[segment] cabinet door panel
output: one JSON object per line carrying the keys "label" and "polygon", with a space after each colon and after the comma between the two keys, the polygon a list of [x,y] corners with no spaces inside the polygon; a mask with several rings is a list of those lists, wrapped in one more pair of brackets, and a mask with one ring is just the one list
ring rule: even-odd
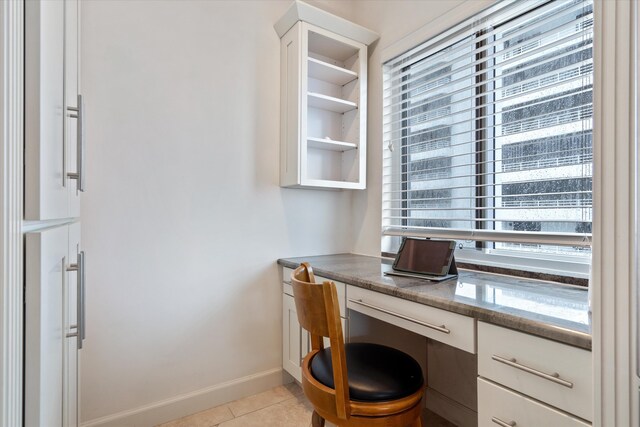
{"label": "cabinet door panel", "polygon": [[79,79],[78,42],[79,0],[54,0],[50,1],[30,1],[25,3],[25,220],[45,220],[80,216],[78,183],[67,174],[78,172],[78,119],[70,116],[73,110],[78,108]]}
{"label": "cabinet door panel", "polygon": [[64,1],[27,1],[25,5],[25,218],[29,220],[42,220],[68,217],[68,186],[65,174],[65,151],[63,133],[65,108],[64,99]]}
{"label": "cabinet door panel", "polygon": [[78,363],[79,359],[78,348],[78,336],[73,336],[66,339],[64,349],[66,353],[65,358],[65,367],[66,371],[64,377],[64,398],[63,421],[63,426],[68,427],[77,427],[79,424],[78,386],[79,382],[78,371]]}
{"label": "cabinet door panel", "polygon": [[300,122],[301,114],[300,110],[301,98],[299,86],[302,80],[300,68],[301,54],[300,50],[301,36],[300,25],[296,24],[281,40],[281,60],[280,64],[281,74],[281,118],[280,128],[281,140],[280,163],[280,181],[282,186],[290,186],[298,184],[301,178],[300,145]]}
{"label": "cabinet door panel", "polygon": [[[301,382],[301,346],[302,330],[298,321],[294,298],[286,294],[283,294],[283,368],[298,381]],[[306,330],[305,335],[306,338]]]}
{"label": "cabinet door panel", "polygon": [[68,245],[68,226],[63,226],[26,234],[25,342],[25,427],[49,426],[54,427],[62,425],[63,397],[63,371],[65,334],[64,319],[64,293],[66,277],[65,265],[67,261]]}

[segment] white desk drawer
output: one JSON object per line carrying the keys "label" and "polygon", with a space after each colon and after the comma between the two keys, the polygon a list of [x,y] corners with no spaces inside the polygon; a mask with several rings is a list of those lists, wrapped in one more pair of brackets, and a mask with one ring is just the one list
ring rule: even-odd
{"label": "white desk drawer", "polygon": [[[315,276],[316,283],[322,283],[325,281],[332,281],[336,284],[336,288],[338,297],[340,312],[340,317],[346,317],[345,311],[346,291],[346,286],[344,283],[340,282],[320,276],[316,275]],[[293,292],[292,288],[290,284],[290,280],[291,274],[293,270],[289,268],[283,267],[283,292],[288,295],[293,296]]]}
{"label": "white desk drawer", "polygon": [[347,308],[395,325],[471,353],[475,353],[475,319],[465,316],[399,298],[376,292],[349,285],[347,289]]}
{"label": "white desk drawer", "polygon": [[513,425],[519,427],[538,427],[542,426],[555,427],[588,427],[590,424],[562,412],[480,378],[478,382],[478,427],[505,427]]}
{"label": "white desk drawer", "polygon": [[585,419],[592,421],[592,363],[591,352],[553,341],[485,323],[478,322],[478,375],[486,378]]}

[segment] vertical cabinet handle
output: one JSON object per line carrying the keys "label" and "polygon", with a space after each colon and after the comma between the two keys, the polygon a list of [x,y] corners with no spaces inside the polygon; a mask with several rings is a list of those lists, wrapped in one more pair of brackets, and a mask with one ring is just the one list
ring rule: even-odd
{"label": "vertical cabinet handle", "polygon": [[77,332],[67,334],[67,337],[76,336],[78,337],[78,349],[82,349],[83,341],[85,338],[86,331],[85,312],[85,251],[80,251],[77,256],[77,263],[69,265],[66,269],[68,271],[75,271],[77,275],[77,327]]}
{"label": "vertical cabinet handle", "polygon": [[80,324],[79,332],[82,343],[86,337],[86,321],[85,306],[86,308],[85,299],[85,289],[86,279],[85,275],[86,271],[85,264],[85,259],[86,259],[84,250],[79,252],[78,257],[78,261],[80,266],[80,270],[79,274],[80,280],[78,284],[79,296],[81,304],[79,311],[80,315],[79,320],[79,326]]}
{"label": "vertical cabinet handle", "polygon": [[84,192],[84,185],[85,181],[84,170],[84,146],[85,142],[84,127],[84,120],[85,116],[82,95],[77,95],[77,107],[66,107],[70,112],[69,117],[77,119],[77,154],[76,158],[77,168],[76,172],[67,172],[67,178],[74,179],[77,181],[77,187],[78,191]]}

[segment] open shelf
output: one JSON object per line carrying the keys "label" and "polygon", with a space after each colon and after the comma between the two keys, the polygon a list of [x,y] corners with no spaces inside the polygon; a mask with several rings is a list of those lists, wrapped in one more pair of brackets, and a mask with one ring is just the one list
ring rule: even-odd
{"label": "open shelf", "polygon": [[312,92],[308,92],[308,104],[309,106],[339,113],[343,113],[357,109],[357,104],[353,102],[344,100],[337,98]]}
{"label": "open shelf", "polygon": [[[366,189],[366,164],[367,146],[366,129],[367,107],[367,45],[339,33],[334,32],[299,19],[281,38],[281,94],[282,98],[281,125],[280,186],[321,189]],[[341,25],[349,23],[340,19]]]}
{"label": "open shelf", "polygon": [[337,141],[325,138],[308,137],[307,139],[309,147],[314,148],[325,150],[336,151],[343,151],[341,152],[357,149],[357,144],[341,141]]}
{"label": "open shelf", "polygon": [[309,57],[308,60],[308,69],[309,77],[325,81],[334,84],[342,86],[358,78],[358,74],[356,72],[340,67],[331,64],[321,60]]}

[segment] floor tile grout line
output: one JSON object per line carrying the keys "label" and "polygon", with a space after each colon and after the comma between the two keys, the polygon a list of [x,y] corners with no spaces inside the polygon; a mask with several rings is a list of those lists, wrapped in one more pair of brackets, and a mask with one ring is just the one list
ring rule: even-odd
{"label": "floor tile grout line", "polygon": [[237,418],[262,410],[275,405],[292,399],[296,397],[298,397],[293,395],[290,397],[285,399],[268,405],[261,408],[255,409],[238,416],[236,416],[231,408],[229,408],[230,411],[234,417],[234,419]]}
{"label": "floor tile grout line", "polygon": [[292,396],[288,398],[278,402],[273,403],[264,407],[253,410],[243,414],[239,416],[236,416],[231,409],[232,408],[228,408],[234,417],[233,419],[240,418],[246,415],[252,414],[252,413],[269,408],[269,407],[277,405],[290,400],[297,399],[298,395],[292,395]]}
{"label": "floor tile grout line", "polygon": [[[308,402],[303,391],[296,393],[292,392],[288,387],[287,389],[290,395],[290,396],[286,398],[268,405],[261,408],[250,411],[239,416],[236,416],[230,408],[230,403],[234,402],[234,401],[226,403],[201,411],[203,412],[220,408],[226,407],[228,412],[232,417],[209,427],[222,427],[227,423],[253,414],[260,411],[266,410],[277,405],[282,405],[288,402],[298,401],[296,402],[305,406],[305,401]],[[456,426],[445,419],[441,420],[445,423],[435,420],[438,422],[437,426],[444,427],[454,427]],[[168,422],[170,423],[192,417],[199,413],[195,413],[182,418],[170,421]],[[426,422],[425,426],[433,425],[434,427],[437,425]],[[438,418],[443,418],[434,413],[433,412],[432,415]],[[423,415],[424,411],[431,412],[423,408]],[[311,417],[311,413],[309,413],[309,417]],[[309,424],[308,427],[312,427]]]}
{"label": "floor tile grout line", "polygon": [[219,423],[211,426],[212,427],[219,427],[228,422],[247,416],[256,412],[268,409],[277,405],[282,405],[288,402],[296,402],[302,404],[304,404],[303,400],[305,399],[303,390],[300,389],[300,386],[286,386],[289,384],[284,384],[278,387],[284,387],[289,394],[287,397],[275,402],[269,404],[263,407],[255,409],[237,416],[231,408],[231,403],[236,401],[229,402],[213,407],[204,410],[175,420],[169,421],[169,423],[197,416],[201,412],[209,411],[220,408],[226,408],[227,411],[232,417]]}

